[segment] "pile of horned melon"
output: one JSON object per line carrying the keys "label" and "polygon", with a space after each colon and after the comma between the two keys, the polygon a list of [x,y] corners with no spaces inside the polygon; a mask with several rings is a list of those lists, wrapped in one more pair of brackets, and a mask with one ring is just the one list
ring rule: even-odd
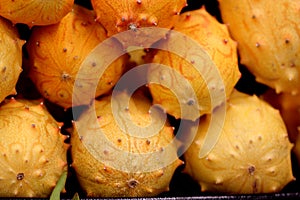
{"label": "pile of horned melon", "polygon": [[0,168],[0,198],[77,198],[148,197],[226,195],[281,194],[286,193],[299,198],[300,146],[300,54],[300,19],[299,14],[300,0],[279,0],[275,2],[268,0],[213,0],[209,1],[175,0],[120,0],[116,1],[102,0],[56,0],[50,1],[32,0],[1,0],[0,5]]}

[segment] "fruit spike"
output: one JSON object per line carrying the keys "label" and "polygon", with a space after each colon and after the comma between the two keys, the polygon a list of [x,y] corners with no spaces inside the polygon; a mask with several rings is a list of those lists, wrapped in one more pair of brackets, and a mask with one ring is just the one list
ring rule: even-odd
{"label": "fruit spike", "polygon": [[[150,1],[134,0],[121,0],[117,1],[103,0],[92,0],[92,5],[97,15],[96,20],[104,26],[108,32],[108,36],[112,36],[123,31],[132,30],[136,35],[133,34],[132,36],[138,36],[135,38],[136,42],[136,46],[148,46],[159,39],[156,37],[151,38],[147,33],[140,34],[137,30],[143,27],[156,27],[169,29],[173,27],[174,23],[178,20],[178,15],[185,6],[187,5],[186,0],[154,0]],[[125,46],[130,38],[121,38],[125,41],[121,41]],[[164,33],[160,36],[163,37]]]}

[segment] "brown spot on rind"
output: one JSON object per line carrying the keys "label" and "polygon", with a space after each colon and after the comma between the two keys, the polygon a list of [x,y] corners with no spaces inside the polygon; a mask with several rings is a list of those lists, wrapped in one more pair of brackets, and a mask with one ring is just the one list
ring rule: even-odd
{"label": "brown spot on rind", "polygon": [[248,167],[248,171],[249,175],[253,176],[255,171],[256,170],[254,166],[253,165]]}
{"label": "brown spot on rind", "polygon": [[68,81],[66,80],[70,79],[71,76],[67,73],[63,72],[65,73],[62,73],[61,77],[63,81]]}
{"label": "brown spot on rind", "polygon": [[285,39],[285,43],[288,44],[290,43],[290,40],[289,39]]}
{"label": "brown spot on rind", "polygon": [[106,150],[105,150],[102,152],[106,155],[108,155],[110,153]]}
{"label": "brown spot on rind", "polygon": [[257,186],[257,179],[255,179],[252,185],[253,191],[253,193],[257,193],[258,189]]}
{"label": "brown spot on rind", "polygon": [[1,71],[3,73],[5,73],[7,68],[8,67],[4,66]]}
{"label": "brown spot on rind", "polygon": [[132,189],[136,187],[137,187],[138,183],[138,181],[134,179],[130,179],[127,183],[130,189],[131,187]]}
{"label": "brown spot on rind", "polygon": [[23,180],[24,178],[24,173],[18,173],[16,177],[18,181],[19,180]]}

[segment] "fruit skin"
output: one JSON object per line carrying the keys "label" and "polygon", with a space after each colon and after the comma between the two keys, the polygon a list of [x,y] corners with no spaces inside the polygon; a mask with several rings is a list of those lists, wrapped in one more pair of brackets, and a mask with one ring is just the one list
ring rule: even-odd
{"label": "fruit skin", "polygon": [[[175,96],[168,88],[158,84],[149,83],[149,88],[153,97],[154,103],[160,104],[165,108],[167,113],[177,118],[181,118],[194,120],[203,115],[211,112],[213,108],[223,103],[224,99],[217,99],[217,105],[212,105],[212,101],[210,95],[209,90],[217,91],[217,96],[221,96],[225,89],[226,97],[229,96],[241,75],[238,68],[238,64],[236,44],[230,37],[226,26],[220,23],[203,8],[181,14],[179,20],[175,25],[173,30],[179,32],[192,40],[195,40],[201,48],[205,50],[208,55],[207,58],[212,60],[198,60],[180,56],[173,53],[173,51],[164,51],[158,50],[153,57],[149,56],[148,57],[152,63],[158,63],[172,68],[179,72],[192,86],[196,94],[199,106],[197,115],[184,116],[181,112],[179,101],[183,101]],[[178,44],[175,33],[173,38],[172,32],[167,39],[157,44],[157,49],[171,49],[178,48],[182,49],[183,55],[192,57],[194,55],[200,54],[200,52],[193,52],[192,48],[187,47],[186,43],[182,44]],[[196,62],[201,63],[205,62],[206,65],[200,64],[209,70],[209,62],[214,63],[219,72],[221,78],[214,76],[205,70],[205,73],[199,74],[198,70],[193,66]],[[149,69],[148,78],[149,82],[156,77],[160,77],[164,76],[166,80],[169,76],[154,66]],[[180,87],[181,91],[185,91],[185,85],[183,85],[171,76],[173,87]],[[187,99],[190,97],[183,95]]]}
{"label": "fruit skin", "polygon": [[99,22],[106,28],[108,36],[112,36],[118,33],[126,31],[131,30],[123,39],[122,37],[122,43],[126,46],[134,41],[135,46],[143,46],[148,47],[154,42],[158,40],[158,35],[161,34],[161,38],[164,37],[165,32],[160,33],[156,32],[155,37],[154,37],[147,32],[143,32],[143,30],[139,30],[139,28],[150,27],[155,27],[168,29],[172,28],[174,24],[178,19],[179,14],[181,11],[187,4],[186,0],[154,0],[150,1],[148,0],[121,0],[117,1],[101,0],[92,0],[91,2],[94,9],[97,15],[97,21]]}
{"label": "fruit skin", "polygon": [[300,20],[299,15],[300,1],[288,0],[280,0],[275,3],[267,1],[245,0],[238,1],[232,0],[219,0],[220,9],[223,22],[227,24],[233,39],[238,42],[238,48],[242,63],[256,76],[256,80],[276,90],[277,93],[283,92],[287,92],[295,94],[299,92],[300,81],[299,77],[300,67],[300,61],[298,53],[300,49],[299,28]]}
{"label": "fruit skin", "polygon": [[292,150],[294,154],[295,155],[298,162],[298,170],[300,166],[300,130],[296,136],[296,138],[294,144],[295,144],[293,150]]}
{"label": "fruit skin", "polygon": [[275,108],[279,110],[282,117],[286,125],[288,132],[290,141],[293,143],[296,141],[299,134],[300,120],[300,93],[296,94],[298,95],[293,95],[289,93],[285,93],[283,92],[279,94],[278,94],[272,89],[270,89],[260,96],[262,97],[261,98],[269,103]]}
{"label": "fruit skin", "polygon": [[22,47],[26,41],[20,40],[17,28],[12,25],[9,21],[1,17],[0,18],[0,41],[1,39],[0,46],[1,51],[0,60],[0,78],[1,82],[0,87],[0,102],[4,101],[4,98],[10,95],[14,95],[16,92],[15,87],[20,74],[22,70]]}
{"label": "fruit skin", "polygon": [[[105,31],[103,27],[94,21],[94,12],[78,5],[74,5],[73,11],[63,18],[58,24],[40,27],[33,27],[32,33],[26,46],[29,56],[30,67],[28,71],[30,77],[43,97],[54,103],[66,108],[83,104],[89,104],[91,99],[109,92],[122,74],[125,66],[125,61],[127,58],[125,55],[111,63],[107,69],[101,77],[97,76],[96,70],[104,66],[100,62],[104,62],[106,52],[100,52],[102,57],[92,58],[89,55],[94,48],[102,42],[107,39]],[[98,83],[95,94],[91,97],[89,94],[82,95],[83,92],[74,94],[74,86],[88,90],[86,82],[90,81],[94,84]],[[113,55],[120,55],[124,54],[121,45],[115,40],[111,39],[107,44],[109,48],[109,53]],[[88,56],[90,60],[95,59],[89,66],[81,66]],[[87,72],[85,77],[83,73]],[[81,68],[85,68],[84,72]],[[73,94],[75,99],[72,99]]]}
{"label": "fruit skin", "polygon": [[[71,153],[73,162],[72,166],[75,170],[77,178],[82,188],[86,193],[88,197],[140,197],[155,196],[169,189],[169,184],[175,169],[183,163],[177,158],[177,147],[171,144],[174,129],[167,125],[163,126],[159,133],[146,137],[132,136],[133,132],[128,132],[121,130],[114,118],[111,108],[111,95],[100,98],[94,102],[96,113],[91,113],[93,110],[88,110],[81,115],[79,119],[85,126],[78,130],[76,124],[74,126],[74,131],[71,136]],[[144,94],[138,93],[131,98],[128,108],[118,109],[120,116],[125,118],[129,115],[134,123],[141,127],[145,127],[151,123],[151,115],[148,110],[151,104]],[[117,148],[125,152],[137,153],[142,156],[143,154],[156,152],[160,155],[156,157],[150,156],[147,160],[136,158],[122,156],[115,154],[114,149],[111,150],[107,144],[103,143],[97,134],[101,128],[107,140]],[[121,103],[121,99],[128,95],[124,91],[116,95],[116,102]],[[98,125],[92,124],[90,119],[97,116]],[[172,157],[176,157],[176,159],[166,165],[161,165]],[[95,147],[89,149],[85,147],[90,143],[94,143]],[[162,150],[170,144],[170,151]],[[108,162],[113,161],[118,167]],[[151,171],[152,167],[156,169]]]}
{"label": "fruit skin", "polygon": [[60,126],[53,118],[44,107],[42,103],[20,99],[5,100],[1,105],[0,110],[0,147],[1,151],[0,158],[0,197],[49,197],[62,173],[67,170],[67,151],[68,145],[63,142],[67,138],[60,134]]}
{"label": "fruit skin", "polygon": [[21,23],[28,25],[30,27],[37,25],[46,25],[58,23],[64,16],[71,11],[75,0],[54,0],[50,1],[38,0],[2,0],[0,3],[0,15],[8,19],[14,23],[14,24]]}
{"label": "fruit skin", "polygon": [[289,141],[287,131],[279,112],[264,101],[255,96],[251,96],[235,91],[232,95],[227,103],[226,117],[220,137],[212,151],[202,158],[198,157],[207,130],[210,125],[210,116],[208,115],[200,121],[200,125],[194,124],[190,129],[199,128],[194,141],[184,155],[186,166],[185,171],[193,177],[200,185],[202,191],[206,191],[239,194],[262,193],[272,193],[281,191],[284,186],[294,179],[293,177],[290,153],[293,146]]}

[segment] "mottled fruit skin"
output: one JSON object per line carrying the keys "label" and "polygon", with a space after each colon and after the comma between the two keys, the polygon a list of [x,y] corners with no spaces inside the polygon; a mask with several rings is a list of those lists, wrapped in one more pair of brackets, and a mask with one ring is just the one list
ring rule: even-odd
{"label": "mottled fruit skin", "polygon": [[256,80],[276,90],[277,93],[283,92],[287,92],[295,94],[299,92],[300,84],[299,74],[300,72],[300,59],[299,55],[300,47],[300,36],[299,38],[300,18],[299,12],[300,6],[300,0],[280,0],[275,3],[271,1],[243,0],[238,1],[234,0],[219,0],[220,8],[222,19],[227,25],[234,40],[238,41],[238,48],[242,63],[256,76]]}
{"label": "mottled fruit skin", "polygon": [[22,67],[22,47],[26,41],[20,40],[17,28],[12,25],[9,21],[1,17],[0,18],[0,47],[1,51],[0,58],[0,82],[1,80],[0,89],[0,102],[2,102],[6,96],[17,94],[16,93],[15,87],[20,74],[22,70],[21,65]]}
{"label": "mottled fruit skin", "polygon": [[[30,64],[29,75],[32,80],[43,97],[54,103],[66,108],[83,104],[89,104],[91,99],[109,92],[123,73],[125,65],[126,56],[121,56],[113,62],[107,66],[102,65],[99,60],[105,60],[105,54],[118,55],[124,55],[123,50],[120,43],[115,40],[110,40],[106,44],[110,51],[102,52],[98,52],[97,57],[93,58],[89,56],[93,49],[107,38],[105,29],[100,25],[94,21],[95,16],[94,12],[78,5],[75,5],[72,11],[57,24],[40,27],[34,27],[31,35],[26,47],[29,54]],[[91,81],[96,86],[95,91],[91,96],[87,94],[81,95],[85,92],[89,93],[89,87]],[[96,71],[103,67],[108,67],[102,75],[98,77]],[[74,94],[74,86],[86,91]],[[81,66],[88,56],[91,62],[87,62],[88,66]]]}
{"label": "mottled fruit skin", "polygon": [[[177,147],[171,143],[174,137],[173,133],[174,129],[167,124],[161,127],[159,132],[151,132],[152,136],[133,136],[133,132],[127,132],[130,129],[122,130],[116,122],[112,111],[111,96],[107,96],[95,101],[95,113],[90,110],[83,113],[79,120],[84,126],[78,129],[75,124],[74,131],[71,136],[71,153],[73,162],[72,165],[75,171],[80,184],[88,197],[142,197],[155,196],[165,191],[169,191],[169,184],[175,170],[182,163],[177,156]],[[151,117],[155,117],[155,122],[160,121],[160,118],[151,115],[148,109],[151,105],[150,101],[142,94],[132,96],[128,107],[121,108],[114,110],[114,114],[118,115],[125,121],[130,116],[133,122],[140,127],[144,127],[151,123]],[[146,161],[137,157],[127,157],[125,152],[135,153],[142,156],[148,153],[156,152],[155,157],[151,156],[147,157]],[[99,129],[104,132],[104,137],[116,148],[122,151],[121,155],[117,154],[114,148],[110,148],[99,136]],[[116,102],[120,103],[120,99],[124,99],[124,95],[129,95],[121,91],[117,96]],[[92,124],[92,118],[97,116],[96,124]],[[166,163],[171,157],[175,158],[170,163]],[[93,148],[86,148],[92,143]],[[171,148],[165,149],[167,145]]]}
{"label": "mottled fruit skin", "polygon": [[32,101],[10,99],[2,103],[0,109],[0,147],[1,151],[0,156],[0,197],[49,197],[62,173],[67,170],[67,151],[68,145],[63,142],[67,138],[61,134],[59,125],[42,105]]}
{"label": "mottled fruit skin", "polygon": [[[197,42],[197,46],[202,49],[208,54],[204,60],[198,59],[193,55],[198,55],[202,52],[193,52],[193,45],[191,49],[187,44],[185,39],[181,42],[184,44],[179,44],[176,33],[170,33],[169,37],[157,44],[157,49],[167,49],[168,51],[158,50],[152,59],[148,56],[151,62],[165,65],[170,67],[180,73],[191,85],[196,95],[199,104],[198,111],[195,115],[182,115],[181,108],[179,102],[193,97],[185,95],[181,95],[184,97],[176,97],[173,92],[161,84],[150,83],[156,77],[161,77],[162,84],[167,79],[173,83],[173,87],[181,88],[181,91],[186,91],[185,86],[174,77],[165,73],[156,65],[151,66],[148,74],[149,88],[153,97],[154,103],[160,104],[165,108],[167,113],[177,118],[182,118],[192,120],[196,119],[204,114],[211,113],[213,109],[221,104],[226,100],[218,97],[225,93],[227,99],[240,77],[240,73],[238,67],[237,51],[236,42],[231,39],[226,26],[220,23],[203,8],[196,10],[184,13],[180,16],[179,20],[175,25],[173,30],[182,34],[186,37]],[[209,92],[213,90],[216,94],[214,97],[217,103],[214,106]],[[194,64],[199,64],[204,69],[200,74]],[[210,67],[215,68],[219,76],[216,76],[211,73]],[[175,54],[173,49],[178,49],[182,52],[182,56]],[[201,54],[200,58],[205,57]]]}
{"label": "mottled fruit skin", "polygon": [[293,145],[289,141],[287,131],[284,123],[278,111],[256,96],[251,96],[235,91],[232,95],[227,103],[226,115],[221,134],[216,144],[209,154],[203,157],[199,157],[199,153],[205,136],[209,126],[219,126],[219,124],[210,124],[210,115],[208,115],[200,121],[200,125],[196,124],[190,129],[199,128],[194,141],[186,152],[184,156],[186,164],[185,172],[192,176],[200,185],[202,191],[218,192],[236,194],[269,193],[273,193],[281,191],[286,185],[294,179],[292,172],[291,158],[290,156]]}
{"label": "mottled fruit skin", "polygon": [[[150,27],[155,27],[168,29],[172,28],[174,24],[178,19],[178,17],[181,11],[187,4],[186,0],[120,0],[116,1],[106,0],[92,0],[92,5],[97,15],[97,21],[101,23],[106,29],[109,37],[118,33],[130,30],[131,32],[125,35],[127,37],[122,37],[121,42],[126,46],[130,43],[136,46],[145,46],[147,47],[159,39],[157,37],[153,37],[145,32],[138,30],[139,28]],[[162,32],[160,37],[164,37],[164,32]]]}
{"label": "mottled fruit skin", "polygon": [[53,0],[49,1],[41,0],[2,0],[0,3],[0,15],[10,20],[15,24],[20,23],[28,25],[30,27],[37,25],[48,25],[57,23],[66,15],[71,11],[75,0]]}

